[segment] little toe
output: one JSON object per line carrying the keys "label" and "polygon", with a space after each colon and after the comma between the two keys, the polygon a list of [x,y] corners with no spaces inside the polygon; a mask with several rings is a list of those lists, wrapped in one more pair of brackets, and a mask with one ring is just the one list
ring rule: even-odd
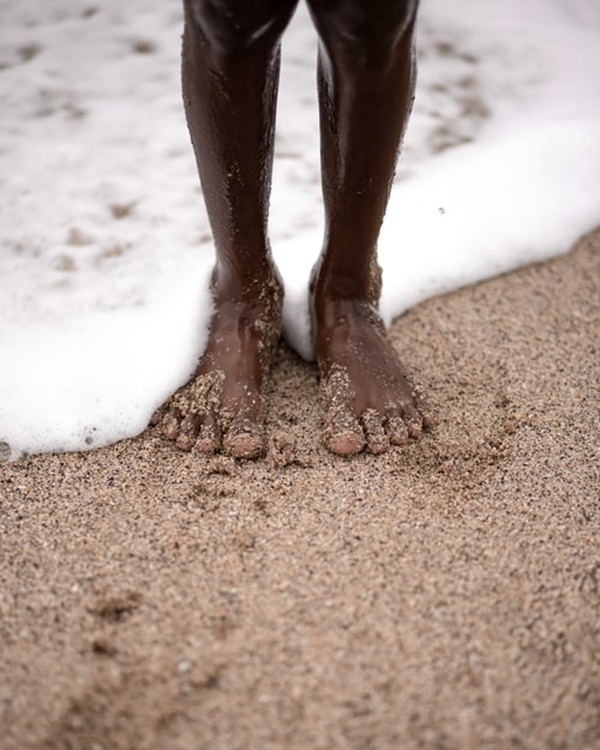
{"label": "little toe", "polygon": [[363,414],[361,418],[362,423],[366,437],[367,449],[374,454],[380,454],[386,452],[389,448],[390,444],[390,440],[384,428],[384,418],[374,409],[368,409]]}
{"label": "little toe", "polygon": [[165,410],[164,404],[156,409],[150,418],[149,425],[154,426],[159,425],[162,421],[166,413],[166,408]]}
{"label": "little toe", "polygon": [[412,394],[413,401],[420,416],[423,428],[429,428],[434,426],[437,420],[434,412],[431,408],[426,400],[421,394],[417,388],[413,388]]}
{"label": "little toe", "polygon": [[176,439],[176,443],[177,447],[184,451],[190,451],[195,444],[200,430],[201,418],[196,414],[190,414],[183,419],[180,426],[178,435]]}
{"label": "little toe", "polygon": [[435,412],[429,407],[427,403],[421,401],[421,405],[419,406],[419,410],[421,414],[422,419],[423,427],[427,429],[431,428],[435,426],[437,422],[437,418]]}
{"label": "little toe", "polygon": [[423,428],[423,423],[421,415],[415,406],[409,402],[404,402],[402,405],[402,415],[410,438],[416,439],[421,435]]}

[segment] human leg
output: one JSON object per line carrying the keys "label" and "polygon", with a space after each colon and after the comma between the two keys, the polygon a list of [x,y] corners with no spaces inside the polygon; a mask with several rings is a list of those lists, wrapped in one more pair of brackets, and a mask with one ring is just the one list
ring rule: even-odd
{"label": "human leg", "polygon": [[326,220],[324,247],[312,281],[311,299],[315,346],[321,374],[326,408],[326,438],[329,449],[344,456],[358,452],[366,445],[372,452],[384,452],[391,443],[400,444],[417,435],[430,419],[387,336],[376,310],[378,291],[376,244],[394,173],[400,142],[410,113],[414,88],[414,34],[417,0],[307,0],[320,37],[319,80],[323,185]]}
{"label": "human leg", "polygon": [[282,289],[272,260],[267,235],[268,207],[271,179],[280,39],[298,0],[184,0],[185,21],[183,38],[182,77],[185,110],[216,249],[216,264],[213,275],[214,312],[208,343],[192,383],[175,396],[162,418],[162,432],[184,450],[195,447],[208,453],[221,448],[239,458],[260,455],[264,446],[262,432],[263,390],[273,347],[280,333]]}

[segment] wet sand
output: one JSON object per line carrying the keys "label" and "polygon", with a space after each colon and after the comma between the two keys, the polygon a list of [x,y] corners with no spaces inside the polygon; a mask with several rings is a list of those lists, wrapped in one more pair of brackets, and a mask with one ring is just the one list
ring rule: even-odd
{"label": "wet sand", "polygon": [[563,257],[421,304],[393,324],[392,337],[438,413],[438,425],[420,440],[382,456],[363,455],[347,460],[329,456],[320,443],[316,369],[281,347],[267,407],[271,439],[267,459],[249,463],[180,453],[150,430],[138,438],[85,454],[39,456],[0,467],[0,747],[4,750],[130,750],[367,749],[592,748],[600,746],[600,512],[598,496],[598,342],[600,318],[600,236],[597,231]]}

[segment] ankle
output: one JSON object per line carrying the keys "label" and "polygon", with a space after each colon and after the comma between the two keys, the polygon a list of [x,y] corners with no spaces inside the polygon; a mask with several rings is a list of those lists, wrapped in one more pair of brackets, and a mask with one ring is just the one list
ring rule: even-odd
{"label": "ankle", "polygon": [[310,284],[310,294],[311,306],[316,313],[323,312],[325,308],[337,302],[347,301],[355,306],[377,309],[380,297],[382,284],[381,269],[375,256],[373,256],[366,271],[350,272],[333,272],[329,269],[325,268],[323,259],[319,260],[313,269]]}
{"label": "ankle", "polygon": [[213,270],[212,287],[216,301],[225,301],[255,303],[262,302],[266,304],[281,304],[283,296],[283,285],[279,274],[273,263],[269,262],[248,271],[240,272],[217,264]]}

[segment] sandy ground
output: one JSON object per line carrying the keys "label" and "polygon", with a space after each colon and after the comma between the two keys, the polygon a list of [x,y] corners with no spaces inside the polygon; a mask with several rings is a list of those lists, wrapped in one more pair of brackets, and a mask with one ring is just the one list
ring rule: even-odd
{"label": "sandy ground", "polygon": [[85,454],[38,456],[0,468],[1,528],[0,572],[0,745],[1,749],[128,750],[399,748],[600,748],[600,569],[597,455],[600,234],[596,232],[563,257],[422,304],[393,324],[392,336],[438,412],[439,425],[419,441],[380,457],[333,458],[320,446],[316,370],[282,347],[274,373],[268,416],[272,439],[267,459],[251,464],[178,453],[150,430],[137,439]]}

